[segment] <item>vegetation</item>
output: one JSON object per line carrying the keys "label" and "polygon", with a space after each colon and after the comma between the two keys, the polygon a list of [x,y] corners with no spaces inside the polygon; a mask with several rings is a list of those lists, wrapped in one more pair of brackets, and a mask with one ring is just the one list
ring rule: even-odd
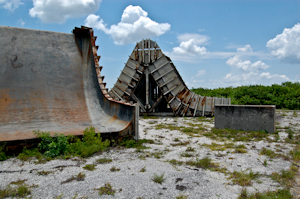
{"label": "vegetation", "polygon": [[96,134],[94,127],[88,127],[83,133],[82,139],[72,136],[66,136],[62,134],[55,134],[52,138],[49,132],[42,132],[38,131],[34,132],[36,136],[40,139],[40,144],[39,142],[38,148],[28,149],[24,148],[22,153],[18,154],[18,158],[24,161],[31,160],[29,159],[35,158],[38,160],[37,163],[42,163],[53,158],[57,157],[61,157],[66,158],[72,156],[89,157],[95,153],[103,151],[107,149],[111,145],[109,140],[102,141],[100,133]]}
{"label": "vegetation", "polygon": [[101,159],[97,159],[96,162],[99,164],[103,164],[112,162],[112,159],[104,158],[99,158]]}
{"label": "vegetation", "polygon": [[257,192],[258,193],[249,194],[246,189],[243,189],[238,199],[271,199],[275,198],[278,199],[291,199],[294,197],[291,194],[289,190],[285,189],[280,189],[276,191],[269,191],[261,193]]}
{"label": "vegetation", "polygon": [[160,175],[154,174],[154,175],[151,179],[155,182],[161,184],[163,183],[161,182],[164,182],[166,178],[164,178],[164,172],[163,174],[159,176]]}
{"label": "vegetation", "polygon": [[235,172],[231,173],[229,179],[231,179],[233,184],[237,184],[241,186],[248,186],[252,185],[252,180],[253,180],[259,177],[259,172],[255,173],[251,171],[248,173],[244,172],[240,172],[234,171]]}
{"label": "vegetation", "polygon": [[113,189],[110,183],[106,183],[104,186],[99,188],[99,195],[114,195],[116,191]]}
{"label": "vegetation", "polygon": [[97,165],[93,164],[88,164],[86,165],[82,168],[88,170],[92,171],[96,169],[95,166]]}
{"label": "vegetation", "polygon": [[5,147],[6,143],[1,143],[0,146],[0,161],[2,161],[8,159],[8,158],[5,153]]}
{"label": "vegetation", "polygon": [[[13,197],[21,197],[23,198],[30,194],[31,194],[31,190],[29,186],[25,184],[25,181],[27,180],[20,180],[12,182],[3,189],[0,188],[0,198]],[[10,186],[12,185],[16,185],[14,187]]]}
{"label": "vegetation", "polygon": [[281,109],[300,110],[300,82],[291,83],[293,82],[285,82],[280,85],[276,84],[269,86],[256,85],[242,86],[234,88],[232,87],[212,89],[202,88],[193,88],[192,91],[200,95],[204,96],[227,97],[225,98],[231,97],[231,104],[250,105],[276,105],[276,108]]}
{"label": "vegetation", "polygon": [[187,161],[186,164],[194,166],[198,168],[207,169],[213,168],[218,166],[217,165],[213,163],[209,157],[206,157],[202,159],[198,159],[197,157],[196,161]]}
{"label": "vegetation", "polygon": [[60,183],[62,184],[70,182],[75,180],[78,181],[84,181],[85,179],[85,174],[81,172],[77,175],[75,176],[73,176],[62,182]]}

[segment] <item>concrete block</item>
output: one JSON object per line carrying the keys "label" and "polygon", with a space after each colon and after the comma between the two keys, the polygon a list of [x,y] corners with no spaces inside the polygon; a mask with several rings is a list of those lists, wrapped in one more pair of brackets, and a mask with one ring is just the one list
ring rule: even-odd
{"label": "concrete block", "polygon": [[270,133],[275,133],[275,113],[276,105],[215,105],[214,113],[215,117],[215,128],[220,129],[228,128],[232,129],[241,130],[249,130],[253,131],[264,130],[268,131]]}

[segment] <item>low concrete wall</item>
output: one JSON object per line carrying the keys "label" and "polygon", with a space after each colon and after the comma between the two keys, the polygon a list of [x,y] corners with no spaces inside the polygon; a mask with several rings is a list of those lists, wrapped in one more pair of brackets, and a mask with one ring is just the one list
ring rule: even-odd
{"label": "low concrete wall", "polygon": [[275,133],[275,113],[276,105],[215,105],[215,128],[220,129],[227,128],[239,130],[253,130],[251,131],[265,130],[271,133]]}

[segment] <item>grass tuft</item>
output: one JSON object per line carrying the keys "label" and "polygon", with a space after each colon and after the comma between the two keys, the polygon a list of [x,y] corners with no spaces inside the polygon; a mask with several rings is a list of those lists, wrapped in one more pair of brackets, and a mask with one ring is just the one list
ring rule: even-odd
{"label": "grass tuft", "polygon": [[88,164],[86,165],[82,168],[90,171],[92,171],[96,169],[95,166],[97,165],[93,164]]}
{"label": "grass tuft", "polygon": [[104,186],[99,188],[99,195],[114,195],[116,191],[113,189],[110,183],[106,183]]}
{"label": "grass tuft", "polygon": [[167,178],[164,178],[164,172],[163,174],[159,176],[160,175],[154,174],[155,175],[151,178],[152,180],[153,181],[157,183],[162,184],[165,180]]}

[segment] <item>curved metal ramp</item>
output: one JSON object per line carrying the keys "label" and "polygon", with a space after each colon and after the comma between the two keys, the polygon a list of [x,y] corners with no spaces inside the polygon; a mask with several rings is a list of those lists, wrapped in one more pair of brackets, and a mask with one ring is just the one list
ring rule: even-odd
{"label": "curved metal ramp", "polygon": [[230,104],[230,98],[207,97],[198,95],[188,89],[177,70],[170,58],[163,54],[160,48],[155,41],[149,40],[143,40],[136,45],[115,85],[109,92],[111,97],[117,100],[127,102],[132,100],[137,102],[140,106],[140,113],[164,115],[172,114],[170,115],[189,116],[198,116],[213,115],[214,109],[214,104]]}
{"label": "curved metal ramp", "polygon": [[110,97],[103,81],[104,76],[100,76],[102,67],[97,64],[100,58],[97,54],[98,46],[95,46],[96,37],[94,37],[92,28],[83,27],[74,29],[72,34],[16,28],[0,26],[0,137],[0,141],[26,140],[35,138],[33,130],[56,132],[65,134],[80,135],[86,127],[92,126],[103,134],[117,133],[117,134],[137,136],[138,126],[138,111],[133,104],[117,102]]}

